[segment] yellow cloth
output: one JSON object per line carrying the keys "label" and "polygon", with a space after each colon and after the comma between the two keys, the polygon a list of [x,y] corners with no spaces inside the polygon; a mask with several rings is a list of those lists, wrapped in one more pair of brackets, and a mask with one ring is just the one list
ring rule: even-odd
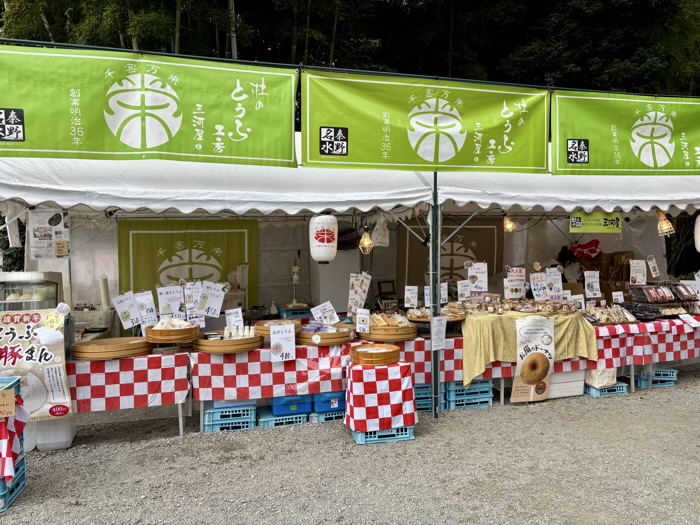
{"label": "yellow cloth", "polygon": [[537,315],[555,318],[555,361],[566,360],[577,356],[597,361],[598,355],[595,329],[581,314],[551,315],[536,313],[507,312],[502,315],[467,315],[462,327],[464,341],[463,360],[464,384],[467,388],[473,379],[484,372],[487,364],[497,361],[517,362],[517,349],[516,319]]}

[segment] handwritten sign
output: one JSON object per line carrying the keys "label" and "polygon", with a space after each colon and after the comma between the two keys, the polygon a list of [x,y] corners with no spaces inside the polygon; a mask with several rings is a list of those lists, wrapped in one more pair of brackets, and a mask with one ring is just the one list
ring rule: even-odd
{"label": "handwritten sign", "polygon": [[295,326],[291,324],[270,325],[271,357],[271,362],[282,362],[296,359],[295,332]]}
{"label": "handwritten sign", "polygon": [[433,316],[431,319],[431,350],[434,351],[445,350],[445,344],[447,321],[447,317],[443,316]]}
{"label": "handwritten sign", "polygon": [[195,282],[187,282],[185,286],[185,298],[186,320],[191,323],[198,324],[201,328],[205,328],[205,319],[203,315],[197,313],[202,290],[202,281],[197,281]]}
{"label": "handwritten sign", "polygon": [[645,260],[636,260],[630,259],[630,284],[635,285],[646,285],[647,277],[647,266]]}
{"label": "handwritten sign", "polygon": [[141,320],[141,325],[142,329],[156,325],[158,321],[154,298],[152,293],[149,289],[148,291],[140,292],[133,294],[138,307]]}
{"label": "handwritten sign", "polygon": [[425,286],[424,289],[424,307],[428,308],[431,307],[432,302],[431,297],[431,287],[429,286]]}
{"label": "handwritten sign", "polygon": [[361,274],[357,273],[350,273],[348,305],[347,312],[355,312],[357,308],[356,303],[356,296],[358,292],[360,284],[361,278]]}
{"label": "handwritten sign", "polygon": [[549,299],[554,300],[561,300],[563,296],[563,286],[562,275],[558,268],[547,268],[545,271],[547,278],[547,294]]}
{"label": "handwritten sign", "polygon": [[526,272],[525,268],[516,267],[512,267],[507,270],[507,278],[520,280],[524,283],[526,280]]}
{"label": "handwritten sign", "polygon": [[572,301],[577,303],[578,305],[578,309],[581,310],[585,310],[586,306],[584,296],[583,294],[576,294],[571,296]]}
{"label": "handwritten sign", "polygon": [[356,331],[359,333],[370,333],[370,313],[369,309],[359,308],[356,312]]}
{"label": "handwritten sign", "polygon": [[14,389],[6,390],[0,391],[0,418],[4,418],[13,417],[16,415],[16,402],[15,396]]}
{"label": "handwritten sign", "polygon": [[233,309],[225,310],[226,324],[229,329],[236,328],[244,328],[244,321],[241,308],[237,308]]}
{"label": "handwritten sign", "polygon": [[471,293],[471,285],[470,281],[466,280],[462,280],[457,282],[458,292],[458,299],[460,302],[469,300]]}
{"label": "handwritten sign", "polygon": [[45,317],[44,325],[48,330],[57,331],[63,328],[65,323],[65,316],[57,312],[51,312]]}
{"label": "handwritten sign", "polygon": [[485,262],[479,262],[471,265],[468,269],[468,279],[471,284],[471,293],[481,293],[488,292],[488,264]]}
{"label": "handwritten sign", "polygon": [[161,318],[173,318],[185,320],[186,318],[183,288],[179,286],[167,286],[163,287],[157,288],[158,303],[159,309],[159,314]]}
{"label": "handwritten sign", "polygon": [[646,259],[647,262],[653,278],[655,278],[659,277],[660,273],[660,272],[656,259],[654,255],[649,255]]}
{"label": "handwritten sign", "polygon": [[310,309],[315,320],[321,322],[325,324],[336,324],[340,322],[340,320],[331,302],[327,301],[317,306]]}
{"label": "handwritten sign", "polygon": [[612,294],[612,302],[615,303],[621,303],[625,301],[624,296],[624,292],[620,291],[613,291]]}
{"label": "handwritten sign", "polygon": [[405,286],[404,299],[404,306],[407,308],[418,308],[418,286]]}
{"label": "handwritten sign", "polygon": [[440,303],[443,304],[447,304],[448,302],[448,283],[444,282],[440,284]]}
{"label": "handwritten sign", "polygon": [[532,293],[535,300],[543,301],[548,299],[547,275],[543,272],[534,272],[530,274],[530,281]]}
{"label": "handwritten sign", "polygon": [[600,285],[599,272],[597,271],[584,271],[585,288],[585,292],[586,298],[598,298],[602,296]]}
{"label": "handwritten sign", "polygon": [[223,303],[225,293],[224,289],[224,285],[208,281],[203,281],[198,307],[196,313],[199,315],[218,318],[221,312],[221,308]]}
{"label": "handwritten sign", "polygon": [[119,295],[112,298],[112,303],[124,329],[127,330],[141,324],[140,311],[133,292],[129,291],[122,295]]}

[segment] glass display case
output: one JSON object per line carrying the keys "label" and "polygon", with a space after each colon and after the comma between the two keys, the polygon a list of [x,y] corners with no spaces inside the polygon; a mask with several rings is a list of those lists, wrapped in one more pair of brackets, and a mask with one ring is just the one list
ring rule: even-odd
{"label": "glass display case", "polygon": [[55,308],[63,299],[62,274],[57,272],[0,272],[0,312],[11,311],[24,311]]}

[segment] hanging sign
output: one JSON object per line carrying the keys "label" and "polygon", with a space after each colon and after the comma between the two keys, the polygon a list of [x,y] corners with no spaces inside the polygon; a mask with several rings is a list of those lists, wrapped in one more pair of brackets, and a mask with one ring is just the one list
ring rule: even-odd
{"label": "hanging sign", "polygon": [[555,342],[554,319],[536,316],[516,320],[517,343],[517,361],[511,396],[511,403],[541,401],[549,398],[549,380],[554,370],[555,352]]}
{"label": "hanging sign", "polygon": [[656,260],[654,255],[649,255],[646,259],[647,262],[653,278],[655,278],[659,277],[660,273],[660,271]]}
{"label": "hanging sign", "polygon": [[[26,232],[29,240],[31,259],[39,259],[65,257],[69,255],[69,247],[70,233],[68,212],[52,210],[54,211],[29,211],[29,227]],[[0,157],[4,150],[2,140],[2,111],[0,107]]]}
{"label": "hanging sign", "polygon": [[630,259],[630,285],[646,285],[647,277],[647,266],[645,260],[638,260]]}
{"label": "hanging sign", "polygon": [[134,294],[134,297],[138,306],[141,322],[141,327],[144,331],[146,327],[155,326],[158,322],[158,318],[154,298],[152,293],[151,290],[140,292]]}
{"label": "hanging sign", "polygon": [[543,173],[547,171],[548,131],[548,99],[546,90],[504,86],[496,86],[440,80],[416,79],[304,71],[302,81],[302,119],[303,165],[318,167],[361,168],[374,167],[403,170],[444,170]]}
{"label": "hanging sign", "polygon": [[477,263],[473,263],[468,269],[468,279],[471,284],[471,293],[483,293],[488,292],[488,264],[484,262],[479,262]]}
{"label": "hanging sign", "polygon": [[585,290],[585,294],[586,298],[598,298],[602,296],[600,285],[599,272],[597,271],[584,271]]}
{"label": "hanging sign", "polygon": [[424,307],[428,308],[432,306],[431,290],[431,286],[424,286]]}
{"label": "hanging sign", "polygon": [[404,306],[407,308],[418,308],[418,286],[405,286],[404,301]]}
{"label": "hanging sign", "polygon": [[310,309],[315,320],[321,322],[325,324],[336,324],[340,322],[340,320],[331,302],[327,301],[317,306]]}
{"label": "hanging sign", "polygon": [[129,291],[122,295],[119,295],[112,298],[112,303],[124,329],[127,330],[141,324],[140,310],[132,291]]}
{"label": "hanging sign", "polygon": [[588,213],[584,212],[577,212],[571,214],[569,222],[569,232],[574,234],[579,233],[605,233],[618,234],[622,232],[622,213],[592,212]]}
{"label": "hanging sign", "polygon": [[349,281],[349,289],[348,304],[347,311],[352,313],[356,311],[356,300],[357,290],[359,289],[361,278],[361,274],[355,273],[351,273]]}
{"label": "hanging sign", "polygon": [[445,350],[445,344],[447,321],[447,316],[433,316],[431,319],[431,351]]}
{"label": "hanging sign", "polygon": [[457,282],[458,292],[458,299],[460,302],[469,300],[471,293],[471,282],[467,280],[462,280]]}
{"label": "hanging sign", "polygon": [[296,166],[294,136],[297,69],[272,68],[132,53],[0,46],[0,92],[4,93],[0,112],[0,156],[87,159],[131,160],[156,159],[188,161]]}
{"label": "hanging sign", "polygon": [[207,281],[203,281],[201,293],[196,313],[201,316],[212,317],[219,318],[225,294],[224,288],[224,284]]}
{"label": "hanging sign", "polygon": [[624,95],[616,93],[602,93],[566,92],[562,91],[553,93],[552,104],[552,147],[553,171],[555,175],[696,175],[700,173],[700,133],[700,102],[696,99]]}
{"label": "hanging sign", "polygon": [[448,283],[444,282],[443,281],[440,285],[440,304],[447,304],[448,302]]}
{"label": "hanging sign", "polygon": [[186,319],[184,296],[182,287],[178,286],[165,286],[157,288],[157,292],[159,309],[159,314],[161,318]]}
{"label": "hanging sign", "polygon": [[271,362],[279,362],[292,360],[296,360],[295,331],[295,326],[291,324],[270,325],[271,357]]}

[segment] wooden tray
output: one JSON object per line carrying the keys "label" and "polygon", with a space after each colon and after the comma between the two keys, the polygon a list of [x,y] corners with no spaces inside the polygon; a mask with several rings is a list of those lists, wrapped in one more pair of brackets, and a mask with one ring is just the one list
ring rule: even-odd
{"label": "wooden tray", "polygon": [[382,342],[397,342],[413,340],[417,337],[417,327],[414,325],[406,327],[371,327],[369,333],[357,333],[357,337],[362,340]]}
{"label": "wooden tray", "polygon": [[199,326],[194,326],[196,327],[176,330],[155,330],[151,327],[146,328],[146,340],[151,343],[160,343],[171,344],[181,342],[191,342],[199,338],[200,334],[200,330]]}
{"label": "wooden tray", "polygon": [[399,362],[400,358],[400,350],[398,346],[382,344],[372,344],[356,346],[351,349],[351,360],[354,364],[379,366],[380,365],[391,365]]}
{"label": "wooden tray", "polygon": [[151,352],[151,346],[147,348],[139,348],[129,351],[103,352],[79,352],[73,351],[72,355],[72,359],[76,360],[97,361],[101,361],[149,355]]}
{"label": "wooden tray", "polygon": [[264,341],[264,337],[258,335],[251,337],[238,339],[214,340],[199,339],[194,342],[194,351],[212,354],[224,354],[244,352],[248,352],[262,348]]}
{"label": "wooden tray", "polygon": [[[430,317],[408,317],[407,315],[407,319],[412,322],[423,323],[430,323],[431,319]],[[466,317],[465,315],[459,316],[453,316],[449,315],[440,317],[447,317],[447,322],[457,322],[464,321]]]}
{"label": "wooden tray", "polygon": [[94,352],[98,352],[131,351],[139,348],[151,350],[152,346],[145,338],[139,337],[126,337],[122,338],[97,339],[90,341],[82,341],[76,342],[73,346],[73,351],[81,353]]}
{"label": "wooden tray", "polygon": [[[266,337],[270,337],[270,326],[264,326],[264,322],[265,323],[270,321],[261,321],[255,325],[256,335],[260,335]],[[293,319],[283,320],[288,324],[295,324],[295,333],[299,333],[301,330],[301,322]]]}
{"label": "wooden tray", "polygon": [[[311,333],[299,332],[296,336],[296,343],[307,346],[333,346],[351,343],[353,331],[349,330],[340,332],[332,333]],[[314,336],[319,336],[318,342],[314,342]]]}

